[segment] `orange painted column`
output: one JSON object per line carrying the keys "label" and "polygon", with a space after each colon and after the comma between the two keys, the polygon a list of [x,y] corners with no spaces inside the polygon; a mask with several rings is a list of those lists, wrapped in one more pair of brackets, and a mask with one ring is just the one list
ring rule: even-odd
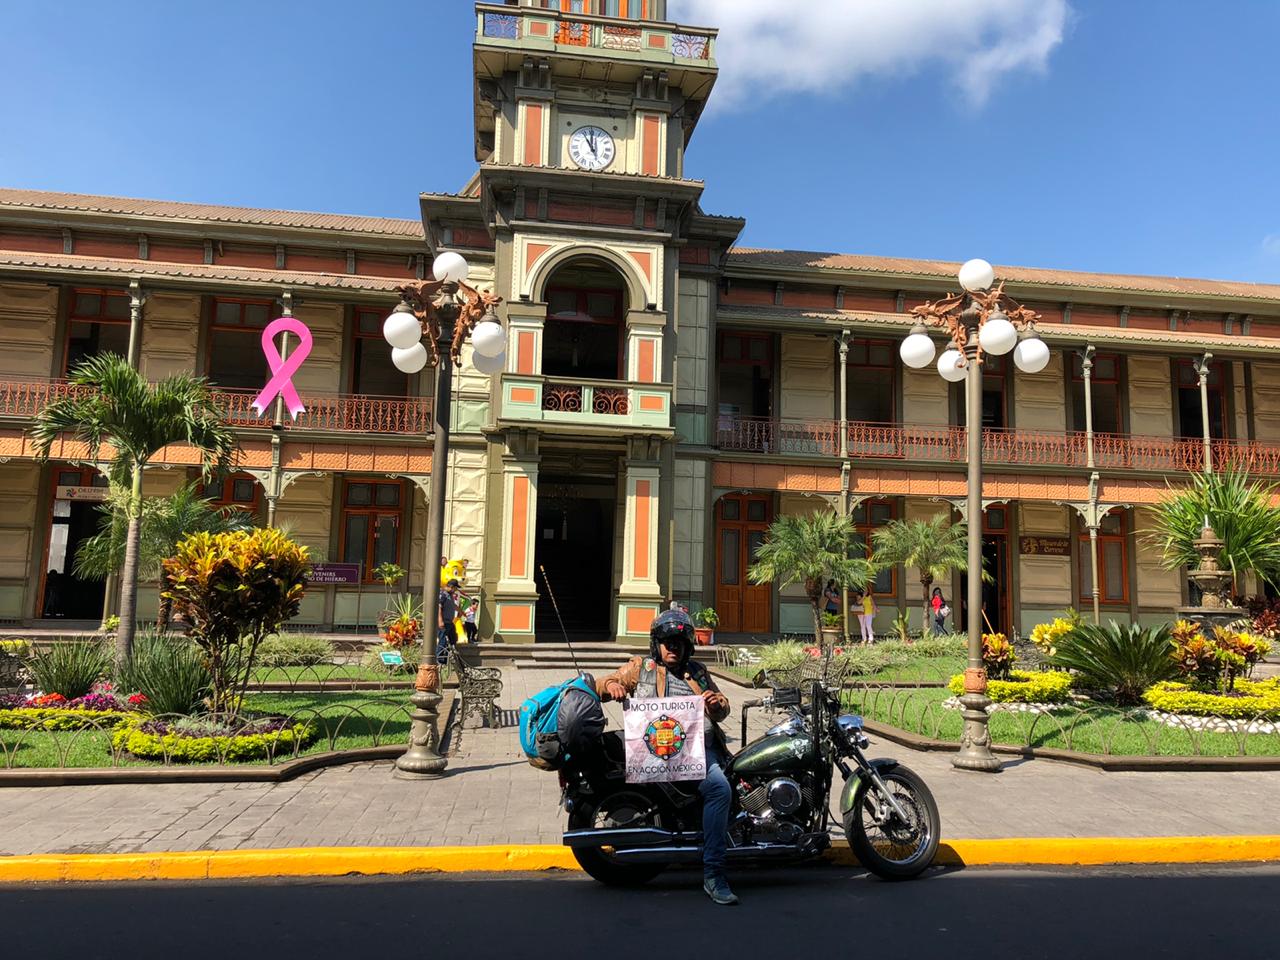
{"label": "orange painted column", "polygon": [[628,463],[626,475],[626,497],[623,576],[620,592],[617,627],[617,636],[629,639],[648,635],[650,623],[663,606],[658,577],[658,548],[661,524],[660,517],[660,466],[656,463]]}
{"label": "orange painted column", "polygon": [[504,466],[500,559],[500,577],[497,592],[496,632],[500,640],[511,642],[531,642],[534,638],[536,593],[535,541],[538,463],[512,460]]}

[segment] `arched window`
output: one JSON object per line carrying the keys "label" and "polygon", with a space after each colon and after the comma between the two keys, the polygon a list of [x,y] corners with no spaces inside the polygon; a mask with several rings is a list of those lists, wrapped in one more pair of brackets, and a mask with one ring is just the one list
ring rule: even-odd
{"label": "arched window", "polygon": [[623,371],[624,319],[627,307],[627,292],[624,280],[616,268],[602,260],[580,257],[558,268],[548,280],[546,288],[547,318],[544,326],[542,371],[546,376],[567,377],[582,380],[621,380]]}

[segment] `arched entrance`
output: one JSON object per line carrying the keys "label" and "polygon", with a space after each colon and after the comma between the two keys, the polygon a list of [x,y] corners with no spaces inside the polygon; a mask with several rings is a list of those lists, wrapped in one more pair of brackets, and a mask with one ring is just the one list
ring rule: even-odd
{"label": "arched entrance", "polygon": [[599,258],[582,257],[570,260],[555,270],[547,280],[544,297],[547,303],[547,317],[544,325],[542,371],[545,376],[571,378],[577,380],[623,380],[627,290],[624,278],[614,266]]}

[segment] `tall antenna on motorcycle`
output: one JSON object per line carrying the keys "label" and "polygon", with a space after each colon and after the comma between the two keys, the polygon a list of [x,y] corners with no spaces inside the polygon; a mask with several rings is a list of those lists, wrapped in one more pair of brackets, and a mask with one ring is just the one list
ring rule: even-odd
{"label": "tall antenna on motorcycle", "polygon": [[570,641],[552,589],[544,567],[540,563],[538,568],[542,575],[550,599],[567,646],[575,667],[580,677],[584,675],[576,659],[576,654]]}

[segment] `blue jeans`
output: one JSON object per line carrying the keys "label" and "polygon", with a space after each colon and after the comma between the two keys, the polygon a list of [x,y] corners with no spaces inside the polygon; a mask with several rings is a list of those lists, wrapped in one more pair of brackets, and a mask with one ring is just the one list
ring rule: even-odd
{"label": "blue jeans", "polygon": [[437,636],[436,661],[441,667],[447,663],[448,653],[456,638],[452,623],[445,627],[438,629]]}
{"label": "blue jeans", "polygon": [[704,876],[720,875],[724,873],[728,837],[727,830],[731,799],[731,787],[719,762],[708,755],[707,775],[698,788],[703,800],[703,854]]}

